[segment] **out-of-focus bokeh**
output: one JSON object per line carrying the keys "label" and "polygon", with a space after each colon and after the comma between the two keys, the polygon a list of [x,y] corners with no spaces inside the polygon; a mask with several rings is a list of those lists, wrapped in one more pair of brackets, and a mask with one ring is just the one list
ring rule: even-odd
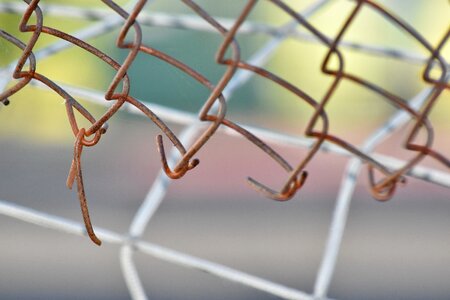
{"label": "out-of-focus bokeh", "polygon": [[[275,203],[254,192],[244,182],[249,175],[274,185],[282,183],[287,175],[245,140],[220,133],[198,154],[201,164],[182,179],[173,182],[166,197],[144,234],[146,240],[198,256],[308,292],[312,291],[322,256],[341,178],[348,158],[329,153],[320,153],[308,167],[310,178],[295,198],[286,203]],[[448,299],[450,271],[450,196],[449,189],[411,178],[388,203],[378,203],[369,195],[365,168],[359,179],[329,296],[338,299]],[[74,142],[62,99],[50,91],[28,86],[12,97],[10,106],[0,106],[0,199],[82,222],[76,191],[66,190],[65,181],[71,162]],[[99,248],[86,239],[45,229],[0,215],[0,299],[128,299],[129,295],[120,270],[118,247],[106,244]],[[85,150],[83,156],[84,177],[93,225],[124,233],[160,169],[154,138],[158,133],[154,125],[144,118],[121,112],[111,120],[108,132],[97,146]],[[255,77],[235,92],[229,101],[228,118],[237,122],[302,136],[313,110],[292,95],[263,78]],[[150,299],[276,299],[269,295],[192,270],[180,268],[137,253],[137,266]],[[140,54],[130,70],[131,94],[140,100],[196,113],[207,98],[208,91],[174,68],[154,58]],[[343,82],[327,109],[332,132],[358,145],[397,110],[380,97],[354,84]],[[214,63],[214,54],[223,39],[216,33],[160,27],[144,27],[144,43],[168,53],[198,70],[213,82],[220,80],[225,68]],[[327,48],[314,41],[286,39],[268,62],[267,68],[298,86],[313,97],[320,99],[332,79],[319,71]],[[346,70],[365,78],[409,100],[426,86],[421,77],[425,65],[344,48]],[[55,81],[101,91],[106,90],[114,74],[111,69],[93,56],[75,48],[70,48],[38,61],[38,71]],[[426,57],[427,51],[409,36],[371,9],[364,8],[343,39],[352,42],[401,50]],[[448,1],[378,1],[409,23],[434,46],[449,27],[450,9]],[[357,1],[334,0],[308,20],[328,36],[335,36]],[[430,115],[436,134],[435,149],[449,156],[450,92],[446,90]],[[290,17],[267,1],[260,1],[248,20],[276,27],[288,21]],[[233,19],[243,7],[244,1],[205,1],[197,1],[214,16]],[[400,158],[411,155],[401,148],[411,127],[404,128],[380,145],[377,152]],[[96,22],[51,15],[45,17],[45,25],[72,33],[90,26]],[[118,29],[88,41],[120,62],[129,53],[114,46]],[[194,14],[180,1],[154,0],[145,5],[146,13]],[[272,37],[260,33],[237,35],[243,58],[247,59]],[[21,51],[0,38],[0,80],[12,74],[3,71],[19,57]],[[0,28],[25,41],[31,36],[17,30],[21,15],[3,10],[0,14]],[[40,3],[82,7],[105,8],[101,1],[44,1]],[[307,153],[303,148],[274,146],[294,164]],[[106,108],[76,98],[98,117]],[[300,12],[314,1],[285,1]],[[36,49],[55,43],[57,39],[43,34]],[[446,168],[429,158],[421,164],[449,172]],[[448,44],[441,53],[450,61],[450,48]],[[180,125],[170,125],[179,133]]]}

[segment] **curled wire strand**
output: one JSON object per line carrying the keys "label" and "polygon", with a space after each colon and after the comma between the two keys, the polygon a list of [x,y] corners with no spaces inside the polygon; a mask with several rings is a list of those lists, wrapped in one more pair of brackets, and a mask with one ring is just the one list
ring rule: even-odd
{"label": "curled wire strand", "polygon": [[[228,120],[224,119],[226,110],[225,101],[222,92],[231,78],[237,68],[235,64],[230,65],[223,76],[215,86],[201,74],[167,54],[146,45],[140,44],[140,51],[156,57],[170,64],[190,76],[201,84],[212,91],[199,113],[199,120],[213,122],[210,126],[192,145],[187,151],[176,166],[173,172],[168,165],[161,136],[157,136],[158,149],[161,155],[161,160],[163,165],[163,169],[170,178],[176,179],[182,177],[187,170],[191,169],[197,165],[199,161],[195,159],[190,162],[189,161],[201,148],[210,138],[221,124],[233,129],[242,134],[248,139],[264,151],[275,158],[275,160],[283,165],[287,165],[286,161],[272,149],[255,136],[236,124]],[[222,34],[226,35],[226,30],[215,20],[210,17],[204,10],[193,2],[187,0],[183,2],[190,7],[198,14],[213,26],[221,29]],[[240,55],[239,47],[235,41],[230,38],[225,38],[216,55],[216,61],[221,61],[228,46],[232,44],[233,56],[236,60]],[[218,100],[219,106],[217,114],[210,114],[213,108],[214,102]],[[123,48],[133,47],[133,44],[126,44]]]}
{"label": "curled wire strand", "polygon": [[[139,24],[136,20],[137,17],[147,1],[145,0],[138,1],[131,14],[129,14],[114,2],[107,0],[103,0],[103,2],[123,18],[126,20],[126,21],[121,30],[117,39],[117,47],[124,49],[128,49],[129,53],[124,63],[117,72],[107,93],[110,93],[118,84],[124,76],[139,52],[143,52],[152,55],[152,49],[142,44],[142,32]],[[170,178],[175,179],[182,177],[187,171],[193,169],[199,162],[197,158],[192,161],[189,161],[193,154],[189,157],[173,171],[169,168],[165,154],[164,147],[162,141],[162,136],[159,135],[157,139],[158,150],[161,156],[161,161],[163,165],[163,169]],[[167,135],[179,152],[186,157],[187,152],[176,136],[169,132]],[[188,74],[191,69],[168,56],[161,58],[164,60],[176,66],[181,70]],[[126,43],[125,39],[131,27],[133,27],[135,31],[135,37],[133,43]],[[130,99],[130,102],[142,110],[147,110],[144,105],[141,105],[136,99]]]}
{"label": "curled wire strand", "polygon": [[[176,164],[174,170],[169,167],[166,156],[163,141],[160,135],[156,139],[164,171],[170,178],[175,179],[181,178],[187,171],[192,169],[199,164],[199,159],[191,159],[216,131],[225,115],[226,111],[225,100],[221,94],[221,92],[232,75],[233,70],[226,72],[222,81],[217,86],[212,88],[212,92],[201,111],[199,117],[201,121],[206,121],[206,115],[216,100],[217,98],[220,106],[217,118],[192,146],[186,151],[183,145],[176,139],[171,138],[171,140],[182,156],[180,162]],[[119,6],[112,1],[104,0],[102,1],[121,16],[127,20],[120,33],[117,42],[118,48],[129,49],[130,53],[123,66],[123,70],[127,70],[131,65],[138,52],[140,51],[158,58],[172,65],[188,75],[196,79],[205,85],[212,86],[199,77],[194,70],[172,57],[143,44],[140,27],[136,19],[146,2],[145,0],[138,2],[130,15]],[[133,24],[137,35],[132,43],[125,43],[124,40],[128,31]],[[118,72],[116,78],[123,76],[124,72]]]}
{"label": "curled wire strand", "polygon": [[[381,95],[393,105],[408,112],[417,121],[412,133],[408,137],[405,143],[406,149],[418,152],[415,157],[411,158],[403,167],[390,174],[384,174],[386,177],[375,183],[374,168],[369,163],[369,182],[371,186],[372,195],[378,200],[383,201],[390,199],[394,193],[397,183],[405,183],[404,175],[412,168],[416,165],[428,154],[433,142],[433,130],[430,122],[426,117],[426,110],[431,108],[441,91],[435,90],[429,97],[427,107],[421,114],[416,112],[407,105],[406,100],[402,99],[371,83],[357,76],[347,73],[339,72],[342,77],[363,86],[372,91]],[[337,46],[345,32],[360,11],[364,4],[369,5],[387,19],[411,36],[430,52],[433,53],[433,49],[421,35],[405,22],[377,4],[369,0],[358,0],[354,9],[337,35],[330,50],[330,53]],[[412,141],[420,128],[425,128],[427,135],[425,145],[421,145],[413,144]],[[324,60],[324,73],[336,76],[337,72],[327,67],[328,60]],[[446,63],[439,57],[439,64],[445,69]]]}
{"label": "curled wire strand", "polygon": [[[184,0],[193,10],[203,18],[224,36],[224,41],[220,46],[216,54],[216,62],[233,68],[233,72],[238,68],[245,69],[245,64],[240,60],[240,56],[233,56],[229,59],[225,59],[225,53],[229,47],[237,47],[237,43],[235,37],[240,26],[245,20],[252,9],[256,1],[249,1],[237,18],[234,25],[228,30],[210,16],[200,7],[191,1]],[[303,184],[308,174],[304,173],[299,180],[295,177],[288,183],[282,193],[275,192],[256,181],[251,178],[248,179],[249,184],[262,193],[271,198],[280,201],[284,201],[290,199]],[[243,135],[267,154],[288,171],[292,171],[292,168],[279,154],[266,144],[253,135],[228,120],[223,120],[222,124],[235,130]]]}
{"label": "curled wire strand", "polygon": [[[208,121],[224,125],[234,130],[242,135],[247,139],[274,159],[281,165],[286,168],[291,168],[287,162],[277,153],[265,143],[250,132],[235,123],[226,119],[222,119],[219,105],[219,114],[215,115],[207,114],[207,112],[201,113],[199,119],[202,121]],[[147,46],[142,48],[143,51],[164,61],[176,67],[190,76],[211,91],[211,94],[208,99],[213,99],[222,88],[215,86],[205,77],[198,72],[192,69],[183,63],[168,55],[167,54],[153,48]],[[200,137],[197,142],[192,145],[189,151],[196,151],[200,148],[198,145],[206,142],[205,138]],[[193,8],[201,15],[206,16],[205,12],[200,9],[202,8],[196,7],[193,3],[189,1]],[[216,27],[220,27],[220,25],[214,20],[209,19],[209,23]],[[220,102],[226,102],[221,92],[217,97]],[[165,155],[162,154],[163,166],[167,166],[167,161]],[[213,109],[213,102],[210,104],[207,103],[212,100],[207,100],[206,108]],[[162,139],[157,136],[158,144],[162,144]],[[222,81],[229,80],[228,76],[224,76]],[[207,130],[203,135],[209,134]],[[162,148],[159,152],[163,153]],[[203,107],[202,111],[206,111]],[[221,55],[219,54],[219,60]]]}
{"label": "curled wire strand", "polygon": [[[26,75],[43,83],[62,97],[65,101],[66,110],[72,130],[77,139],[75,145],[74,157],[68,177],[68,186],[70,189],[75,178],[77,181],[78,193],[84,221],[88,234],[92,241],[98,245],[101,244],[100,240],[96,237],[91,224],[81,174],[81,164],[80,159],[82,146],[86,145],[90,146],[94,145],[98,142],[100,135],[106,131],[106,126],[101,127],[95,134],[94,140],[88,142],[83,138],[85,134],[84,128],[80,130],[77,123],[73,108],[74,108],[84,117],[89,121],[94,124],[96,120],[89,112],[64,90],[47,77],[34,71],[36,67],[34,63],[34,69]],[[32,51],[38,39],[39,35],[43,32],[47,32],[47,28],[43,27],[43,15],[38,5],[39,0],[26,1],[29,5],[21,21],[19,28],[22,32],[32,32],[32,37],[27,45],[16,39],[12,42],[18,47],[23,50],[23,54],[16,67],[14,75],[19,74],[19,70],[23,68],[27,58],[31,57],[30,61],[35,62]],[[36,18],[36,25],[29,25],[27,24],[34,11]]]}
{"label": "curled wire strand", "polygon": [[[431,55],[424,70],[422,77],[424,81],[433,85],[434,85],[434,94],[424,106],[421,113],[421,118],[425,118],[429,115],[439,96],[446,89],[450,89],[449,78],[450,80],[450,69],[448,65],[440,54],[442,49],[450,39],[450,26],[434,50],[431,51]],[[448,168],[450,168],[450,160],[440,153],[431,148],[422,149],[418,149],[419,152],[421,150],[430,156],[442,163]],[[407,146],[412,147],[416,146],[411,144],[414,139],[417,135],[420,128],[419,119],[415,124],[408,138],[407,142],[408,142]],[[441,71],[438,79],[435,79],[430,75],[434,65],[436,65],[436,60],[438,61],[437,64],[440,68]]]}
{"label": "curled wire strand", "polygon": [[76,141],[74,147],[74,158],[76,173],[75,179],[76,179],[78,195],[79,200],[83,218],[88,235],[93,242],[99,246],[100,246],[102,242],[96,235],[93,228],[90,218],[87,201],[85,193],[84,185],[82,176],[81,157],[82,152],[84,144],[85,134],[85,129],[83,128],[78,132]]}
{"label": "curled wire strand", "polygon": [[[307,163],[312,159],[319,149],[324,140],[328,140],[333,142],[362,157],[367,161],[387,172],[385,168],[371,158],[357,150],[356,148],[332,135],[328,134],[328,128],[329,124],[328,119],[324,110],[324,106],[335,90],[341,78],[338,77],[332,84],[324,97],[320,103],[293,85],[272,73],[262,68],[251,65],[240,60],[237,67],[251,71],[276,83],[288,90],[292,92],[301,99],[305,101],[315,109],[315,112],[307,127],[305,134],[308,136],[317,138],[317,141],[310,150],[306,156],[295,169],[289,167],[286,171],[290,171],[290,175],[281,191],[277,192],[258,182],[252,178],[247,178],[250,185],[267,196],[275,200],[282,201],[290,199],[300,187],[302,187],[307,177],[307,173],[303,170]],[[276,5],[285,11],[314,34],[318,36],[325,44],[330,44],[326,37],[308,23],[302,17],[281,1],[271,1]],[[257,2],[256,0],[250,0],[244,8],[230,32],[236,33],[239,27],[242,22],[239,23],[241,17],[246,17]],[[314,131],[315,126],[319,119],[322,120],[322,131]],[[340,65],[343,66],[343,60],[340,58]],[[337,52],[340,57],[342,56]]]}
{"label": "curled wire strand", "polygon": [[[322,65],[322,72],[328,74],[324,67],[333,55],[337,57],[338,65],[336,72],[334,74],[335,79],[328,88],[322,99],[316,104],[310,103],[315,108],[315,112],[308,123],[305,133],[308,136],[317,138],[318,140],[315,145],[311,150],[309,154],[299,165],[297,169],[302,168],[312,157],[318,151],[321,144],[326,140],[339,146],[353,154],[359,156],[362,160],[384,173],[389,175],[389,170],[384,166],[368,155],[364,153],[350,143],[328,132],[329,130],[329,124],[328,120],[324,114],[325,108],[336,91],[340,83],[344,76],[344,57],[336,47],[335,42],[330,41],[326,36],[313,26],[302,16],[296,12],[282,1],[278,0],[272,0],[270,1],[282,9],[310,32],[324,45],[329,49]],[[322,119],[322,131],[317,131],[315,129],[320,118]],[[350,22],[351,16],[344,22],[344,29]],[[339,39],[340,34],[338,34],[336,39]]]}
{"label": "curled wire strand", "polygon": [[[304,169],[308,162],[312,159],[324,140],[322,137],[324,133],[328,131],[328,118],[326,114],[314,99],[297,87],[278,76],[262,68],[240,61],[237,67],[251,71],[277,84],[296,95],[299,98],[306,102],[315,109],[315,112],[322,120],[323,127],[319,139],[311,148],[306,156],[298,165],[294,170],[292,167],[285,169],[290,173],[287,180],[281,190],[277,192],[263,184],[262,184],[250,177],[248,179],[248,183],[258,191],[270,198],[279,201],[285,201],[291,199],[302,186],[307,178],[308,174]],[[241,16],[247,17],[258,1],[248,1],[247,4],[242,11]],[[236,33],[243,22],[236,22],[231,29]],[[314,136],[308,128],[306,131],[306,135],[313,137]]]}
{"label": "curled wire strand", "polygon": [[[363,1],[358,1],[358,2],[354,9],[345,20],[341,28],[331,42],[326,42],[329,49],[322,63],[321,70],[324,74],[332,76],[340,81],[344,79],[354,79],[354,81],[366,87],[373,87],[368,82],[349,74],[345,72],[344,59],[338,48],[339,42],[362,7]],[[370,174],[373,175],[373,168],[377,169],[386,176],[390,176],[391,174],[387,168],[377,162],[366,154],[362,153],[349,143],[337,137],[331,135],[326,138],[332,142],[361,157],[369,166]],[[375,199],[382,200],[387,200],[387,196],[391,196],[396,189],[397,181],[397,177],[395,177],[389,182],[388,191],[384,191],[380,193],[372,187],[371,192]],[[334,70],[328,67],[334,55],[338,57],[339,64],[338,68]],[[324,106],[330,100],[331,96],[323,98],[323,102]],[[325,37],[320,32],[320,38],[325,41]],[[333,88],[333,93],[336,91]]]}
{"label": "curled wire strand", "polygon": [[[79,136],[79,128],[72,107],[73,106],[85,117],[93,124],[87,129],[82,128],[84,136],[88,137],[94,134],[94,138],[89,142],[85,138],[81,139],[77,138],[83,146],[92,146],[98,143],[101,134],[106,132],[107,122],[119,109],[126,101],[134,105],[141,110],[156,124],[161,128],[164,133],[168,135],[171,140],[179,141],[168,127],[150,110],[144,105],[135,99],[128,95],[129,91],[129,80],[127,76],[123,76],[122,92],[119,94],[109,93],[117,86],[113,83],[107,93],[111,100],[117,100],[107,111],[106,113],[97,120],[74,99],[67,93],[52,81],[44,76],[33,72],[32,77],[48,85],[65,99],[70,124],[75,136]],[[53,28],[43,26],[43,19],[41,11],[38,5],[39,0],[30,2],[26,12],[23,24],[30,18],[32,12],[36,12],[37,20],[37,25],[21,26],[20,29],[25,32],[34,30],[39,27],[39,31],[65,40],[93,54],[111,66],[117,71],[121,71],[121,66],[106,54],[85,42],[65,33]],[[82,151],[74,151],[74,156],[69,173],[67,183],[68,187],[71,188],[75,179],[77,180],[77,185],[79,192],[79,197],[85,197],[83,181],[79,177],[81,173],[79,165],[80,165]],[[85,206],[82,210],[83,216],[88,233],[94,243],[98,244],[98,240],[93,233],[91,222],[85,222],[90,219],[87,205],[87,201],[80,198],[80,204],[85,202]],[[27,58],[32,51],[32,47],[28,45],[23,49]],[[18,62],[23,66],[25,59],[22,59]],[[32,40],[34,46],[37,38]]]}
{"label": "curled wire strand", "polygon": [[[36,69],[36,60],[34,55],[31,51],[28,57],[29,63],[29,70],[26,72],[20,72],[18,77],[14,76],[12,77],[20,80],[16,84],[0,93],[0,102],[6,106],[10,104],[9,98],[13,95],[18,92],[30,82]],[[0,37],[6,40],[10,43],[16,46],[20,49],[24,50],[26,47],[26,45],[16,38],[0,28]]]}
{"label": "curled wire strand", "polygon": [[[142,44],[142,31],[140,26],[136,19],[140,12],[146,4],[147,0],[141,0],[137,2],[130,15],[113,1],[107,0],[102,0],[102,1],[125,20],[125,22],[120,31],[116,43],[117,47],[129,50],[128,55],[125,59],[125,61],[117,71],[105,95],[106,99],[111,99],[115,98],[113,94],[115,89],[122,80],[138,54],[141,50]],[[185,154],[186,150],[175,135],[174,136],[170,131],[169,136],[174,145],[181,154]],[[135,34],[133,43],[125,43],[125,40],[131,27],[133,27]],[[180,177],[190,169],[194,168],[198,163],[198,161],[190,164],[186,164],[185,168],[178,174]],[[162,161],[164,169],[169,175],[167,162],[164,158]],[[161,153],[162,142],[160,142],[158,149]],[[118,97],[126,97],[129,95],[119,95]],[[132,99],[131,103],[137,104],[137,102]],[[175,178],[175,176],[171,176],[171,178]],[[158,141],[159,141],[163,138],[161,137]]]}
{"label": "curled wire strand", "polygon": [[[37,6],[39,0],[35,0],[31,1],[28,1],[29,5],[28,9],[24,13],[19,24],[19,29],[23,32],[29,30],[28,22],[33,12],[36,10],[36,14],[37,22],[30,38],[26,45],[6,32],[1,29],[1,36],[6,40],[18,47],[22,49],[22,55],[18,60],[13,72],[13,78],[18,79],[22,79],[16,84],[2,93],[0,95],[0,100],[4,105],[8,105],[10,102],[8,98],[19,91],[31,81],[32,77],[36,70],[36,59],[32,52],[32,50],[36,43],[40,35],[43,24],[43,20],[42,11]],[[29,68],[28,72],[24,72],[23,69],[29,59]]]}

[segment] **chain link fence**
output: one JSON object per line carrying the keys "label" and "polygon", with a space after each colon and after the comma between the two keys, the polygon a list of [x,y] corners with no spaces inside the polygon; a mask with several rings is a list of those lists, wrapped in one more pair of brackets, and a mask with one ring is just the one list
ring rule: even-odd
{"label": "chain link fence", "polygon": [[[252,9],[259,5],[258,0],[238,3],[240,14],[234,19],[209,16],[207,3],[203,7],[189,0],[183,3],[193,10],[191,15],[142,10],[147,1],[136,1],[120,6],[111,1],[102,1],[106,4],[95,8],[33,1],[0,3],[1,14],[24,15],[21,31],[29,33],[27,43],[3,30],[2,39],[23,50],[22,57],[0,70],[0,83],[3,103],[14,105],[14,94],[23,88],[53,90],[64,99],[70,124],[76,140],[73,160],[69,174],[68,185],[76,184],[86,225],[2,200],[0,204],[0,212],[4,215],[44,227],[71,234],[83,236],[89,235],[95,243],[112,243],[120,246],[120,264],[127,287],[133,299],[148,299],[133,256],[138,252],[178,266],[200,270],[212,275],[286,299],[328,299],[330,285],[333,278],[351,204],[359,176],[365,164],[369,166],[370,190],[374,198],[384,202],[395,195],[395,191],[410,177],[448,188],[450,184],[448,155],[435,148],[435,142],[446,138],[434,131],[434,122],[429,117],[434,106],[448,96],[449,66],[443,54],[449,35],[449,28],[443,28],[440,40],[434,45],[416,31],[414,27],[374,1],[351,1],[351,7],[336,36],[328,36],[309,20],[324,11],[331,9],[340,1],[322,0],[314,2],[298,13],[282,1],[272,0],[273,9],[281,9],[291,20],[284,24],[276,26],[246,19]],[[311,293],[295,289],[210,261],[146,241],[141,237],[167,194],[173,180],[190,173],[191,169],[202,167],[194,157],[216,132],[238,138],[246,138],[279,164],[288,172],[288,178],[278,193],[249,177],[249,184],[264,196],[280,201],[285,201],[302,192],[302,185],[315,178],[306,174],[308,164],[321,151],[348,158],[348,162],[342,177],[319,270]],[[107,131],[107,122],[117,111],[146,116],[153,121],[172,142],[174,148],[166,158],[161,137],[157,140],[163,168],[158,174],[125,234],[99,227],[91,225],[81,172],[81,153],[83,148],[95,145]],[[232,121],[226,118],[225,107],[235,100],[234,93],[256,76],[260,76],[293,93],[313,109],[305,134],[300,136]],[[153,55],[194,78],[212,92],[198,114],[155,103],[145,102],[132,97],[129,86],[133,79],[129,79],[127,73],[138,53]],[[395,108],[389,118],[373,132],[366,135],[363,143],[356,145],[332,133],[333,125],[327,115],[327,106],[333,101],[341,83],[346,81],[351,82],[378,95]],[[199,72],[165,53],[144,44],[142,37],[145,33],[140,26],[215,33],[223,40],[217,54],[217,61],[227,67],[225,75],[213,85]],[[290,82],[264,68],[285,40],[323,45],[327,49],[321,71],[332,79],[331,84],[325,87],[321,98],[315,99]],[[350,73],[345,67],[344,51],[358,52],[364,55],[378,56],[419,66],[424,86],[414,97],[403,98],[368,80],[363,76]],[[37,72],[40,61],[74,47],[89,52],[113,68],[116,72],[107,92],[60,82],[56,78],[48,78]],[[402,49],[348,41],[344,36],[363,9],[373,11],[422,47],[422,53]],[[110,35],[120,29],[117,45],[129,51],[121,63],[87,42],[95,38]],[[406,160],[376,152],[377,147],[400,131],[407,135],[404,141],[405,149],[414,154],[410,159]],[[78,31],[67,33],[46,26],[46,16],[75,20],[89,21],[90,25]],[[238,43],[241,35],[264,35],[269,38],[247,58],[242,57]],[[308,152],[297,166],[291,166],[271,145],[294,147]],[[78,98],[106,107],[108,111],[97,119],[79,102]],[[57,40],[33,49],[42,34],[57,36]],[[92,125],[85,128],[78,124],[80,114]],[[176,136],[166,124],[183,126]],[[436,168],[420,164],[426,158],[433,161]],[[375,170],[383,175],[384,179],[376,179]],[[16,85],[11,85],[12,77],[16,78]],[[419,143],[418,135],[426,136]],[[334,58],[338,61],[337,66],[331,62]],[[0,113],[7,114],[8,106]],[[224,55],[231,52],[231,59]]]}

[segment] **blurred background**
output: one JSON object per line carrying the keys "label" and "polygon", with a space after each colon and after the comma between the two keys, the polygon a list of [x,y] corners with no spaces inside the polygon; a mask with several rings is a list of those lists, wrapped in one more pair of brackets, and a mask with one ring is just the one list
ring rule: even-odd
{"label": "blurred background", "polygon": [[[254,192],[244,181],[249,175],[271,186],[281,186],[287,175],[247,140],[219,133],[197,154],[202,163],[182,179],[172,182],[167,195],[145,232],[145,240],[207,259],[311,293],[321,260],[340,183],[348,158],[329,153],[321,153],[308,165],[309,179],[294,199],[285,203],[275,203]],[[368,190],[366,170],[362,171],[351,207],[345,234],[329,296],[338,299],[448,299],[450,271],[450,193],[446,188],[410,178],[390,202],[382,203],[373,200]],[[28,86],[11,98],[11,105],[0,108],[0,199],[73,220],[82,222],[76,191],[67,190],[65,183],[71,160],[74,140],[66,115],[63,100],[50,91]],[[129,295],[120,270],[118,246],[107,244],[97,248],[87,239],[42,228],[5,216],[0,216],[0,299],[129,299]],[[127,232],[130,223],[160,169],[159,157],[154,140],[159,131],[147,119],[121,111],[110,120],[108,132],[97,146],[83,151],[83,172],[93,225],[123,233]],[[235,92],[229,100],[227,117],[233,121],[295,135],[302,135],[313,110],[289,93],[264,79],[255,76]],[[270,295],[196,271],[175,266],[139,253],[135,255],[140,276],[150,299],[276,299]],[[174,68],[154,58],[140,54],[129,71],[132,84],[131,94],[142,101],[196,113],[209,95],[207,90]],[[332,132],[358,146],[391,116],[396,109],[380,97],[352,83],[343,82],[327,108]],[[181,60],[216,83],[226,69],[214,63],[214,55],[222,40],[218,33],[144,26],[144,42]],[[315,42],[286,39],[267,63],[268,69],[293,83],[316,99],[320,99],[332,79],[319,71],[327,48]],[[420,79],[425,65],[343,48],[347,71],[365,78],[406,99],[410,99],[428,85]],[[93,56],[75,48],[70,48],[38,61],[38,71],[54,81],[105,92],[114,74],[111,69]],[[420,44],[371,9],[363,8],[343,40],[401,50],[426,58],[427,52]],[[437,45],[449,26],[450,8],[448,1],[387,1],[376,1],[409,23],[433,45]],[[328,36],[334,37],[355,5],[354,1],[332,0],[308,20]],[[429,117],[436,133],[435,149],[448,157],[450,152],[449,133],[450,93],[445,91]],[[271,3],[261,0],[248,19],[257,24],[280,26],[290,18]],[[376,152],[404,159],[412,156],[402,147],[410,128],[410,124],[378,146]],[[71,33],[90,27],[96,21],[45,14],[45,25]],[[197,1],[213,16],[233,19],[242,9],[244,1]],[[154,0],[143,9],[148,13],[193,14],[181,1]],[[118,29],[88,41],[121,62],[128,53],[114,46]],[[240,34],[238,39],[245,60],[272,38],[263,34]],[[20,57],[20,50],[0,38],[0,79],[11,76],[6,67]],[[20,15],[7,10],[0,10],[0,28],[25,41],[31,36],[18,31]],[[294,165],[307,153],[303,148],[272,145]],[[100,1],[45,1],[41,3],[107,9]],[[78,99],[96,116],[100,116],[106,108]],[[42,34],[36,49],[55,43],[58,39]],[[300,12],[314,1],[285,1]],[[432,159],[425,159],[421,165],[449,171]],[[450,60],[450,48],[448,44],[441,53]],[[177,133],[182,126],[168,123]],[[0,0],[0,4],[18,2]]]}

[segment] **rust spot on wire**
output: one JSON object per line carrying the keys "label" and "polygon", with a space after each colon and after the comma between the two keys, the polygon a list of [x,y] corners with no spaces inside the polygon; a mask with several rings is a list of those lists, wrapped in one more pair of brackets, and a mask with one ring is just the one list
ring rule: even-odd
{"label": "rust spot on wire", "polygon": [[[282,0],[269,0],[277,9],[281,9],[307,31],[318,39],[328,50],[322,62],[321,71],[334,79],[329,85],[323,88],[324,97],[315,99],[295,85],[269,70],[250,64],[242,59],[237,36],[242,25],[257,5],[258,0],[248,0],[230,28],[226,28],[202,7],[192,0],[181,1],[214,28],[224,38],[215,55],[215,62],[227,68],[216,84],[211,83],[204,75],[168,54],[143,43],[142,29],[137,19],[147,0],[138,0],[130,13],[112,0],[101,1],[124,21],[116,40],[116,47],[129,51],[123,62],[117,62],[106,53],[88,43],[58,29],[45,26],[43,14],[38,4],[41,0],[24,0],[28,5],[19,24],[20,31],[31,35],[26,43],[0,29],[0,37],[22,50],[11,77],[18,81],[0,94],[0,102],[8,106],[11,97],[33,80],[41,82],[64,99],[68,121],[75,139],[73,158],[66,184],[70,188],[76,183],[83,217],[87,233],[94,243],[101,244],[92,227],[82,176],[82,165],[81,160],[83,148],[95,146],[108,129],[107,123],[126,102],[141,111],[160,129],[162,134],[157,135],[156,142],[164,172],[172,179],[179,179],[199,164],[199,160],[194,157],[222,125],[242,135],[277,163],[288,173],[286,181],[280,189],[272,189],[249,176],[248,183],[261,194],[278,201],[290,200],[305,183],[308,176],[306,169],[308,164],[315,156],[326,141],[343,148],[367,163],[369,183],[373,197],[384,202],[392,197],[398,185],[406,182],[405,175],[426,156],[433,158],[450,168],[450,159],[433,149],[433,128],[428,116],[444,90],[449,89],[449,66],[440,53],[450,38],[450,28],[444,33],[442,38],[434,47],[410,25],[374,1],[368,0],[355,0],[354,6],[335,37],[330,39]],[[340,49],[342,39],[363,8],[371,9],[416,41],[430,54],[422,74],[423,80],[433,88],[422,108],[418,110],[411,108],[406,100],[365,79],[346,70],[344,56]],[[304,135],[316,140],[307,154],[293,167],[278,153],[252,133],[226,118],[226,100],[223,93],[235,73],[239,69],[250,71],[287,90],[314,110],[307,124]],[[413,125],[403,147],[415,154],[403,167],[392,171],[344,139],[331,133],[331,128],[326,109],[342,81],[350,81],[382,97],[386,102],[410,115]],[[139,52],[157,58],[191,77],[210,92],[199,113],[198,119],[209,125],[187,149],[163,121],[145,105],[130,95],[130,79],[127,74]],[[99,118],[94,117],[84,106],[51,79],[37,72],[37,63],[33,50],[42,33],[64,40],[93,55],[115,70],[115,74],[104,94],[104,100],[114,102],[109,109]],[[164,134],[181,155],[173,169],[169,166],[163,140]],[[75,110],[91,124],[88,128],[79,128]],[[419,143],[415,141],[421,130],[426,135],[425,142]],[[438,68],[440,74],[437,78],[431,75],[432,70]],[[339,64],[332,69],[331,62],[334,58]],[[383,177],[377,180],[375,176],[376,171]],[[231,56],[227,59],[226,54],[230,48]],[[29,24],[34,14],[35,24]]]}

